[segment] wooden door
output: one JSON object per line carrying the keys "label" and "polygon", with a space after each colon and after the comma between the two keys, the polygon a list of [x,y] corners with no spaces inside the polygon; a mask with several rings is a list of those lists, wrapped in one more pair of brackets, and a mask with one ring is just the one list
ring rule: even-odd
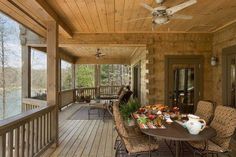
{"label": "wooden door", "polygon": [[202,91],[202,85],[203,79],[202,73],[203,61],[203,57],[198,55],[196,56],[166,56],[165,61],[165,90],[166,88],[165,95],[165,103],[169,105],[170,106],[176,106],[180,107],[181,111],[184,112],[193,113],[195,110],[197,102],[201,99],[203,94]]}

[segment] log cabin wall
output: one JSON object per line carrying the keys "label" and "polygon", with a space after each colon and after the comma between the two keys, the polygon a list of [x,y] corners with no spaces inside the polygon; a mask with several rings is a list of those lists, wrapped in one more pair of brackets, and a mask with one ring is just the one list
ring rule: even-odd
{"label": "log cabin wall", "polygon": [[147,92],[146,83],[147,82],[146,75],[147,74],[146,65],[147,62],[146,57],[147,52],[146,48],[140,48],[139,47],[138,52],[137,52],[133,55],[132,56],[130,60],[131,68],[131,86],[133,89],[133,67],[139,63],[141,64],[141,91],[140,100],[142,105],[146,105],[147,101],[146,96]]}
{"label": "log cabin wall", "polygon": [[147,86],[148,91],[147,96],[149,103],[165,103],[164,97],[165,89],[165,71],[164,73],[165,67],[164,68],[165,61],[165,55],[204,55],[204,70],[203,95],[203,99],[207,99],[212,100],[212,92],[208,91],[212,88],[212,71],[213,67],[210,64],[210,60],[212,53],[212,34],[161,34],[157,39],[151,43],[147,44],[148,53],[147,54],[147,64],[146,66],[148,71],[147,76],[148,81]]}
{"label": "log cabin wall", "polygon": [[236,23],[235,23],[225,27],[225,28],[214,33],[213,40],[213,55],[217,57],[218,61],[217,66],[213,68],[213,77],[214,75],[212,90],[213,96],[213,100],[218,104],[222,105],[226,105],[228,104],[223,104],[222,95],[222,49],[228,47],[235,45],[236,45]]}

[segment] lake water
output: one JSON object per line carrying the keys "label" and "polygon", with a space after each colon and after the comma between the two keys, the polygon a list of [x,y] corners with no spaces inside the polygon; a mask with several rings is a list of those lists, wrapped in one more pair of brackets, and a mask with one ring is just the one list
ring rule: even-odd
{"label": "lake water", "polygon": [[20,113],[21,113],[21,89],[17,88],[19,89],[14,89],[10,91],[9,90],[6,94],[7,99],[6,100],[6,105],[5,109],[6,107],[5,115],[3,115],[3,110],[2,97],[0,94],[0,120],[3,119],[16,115]]}

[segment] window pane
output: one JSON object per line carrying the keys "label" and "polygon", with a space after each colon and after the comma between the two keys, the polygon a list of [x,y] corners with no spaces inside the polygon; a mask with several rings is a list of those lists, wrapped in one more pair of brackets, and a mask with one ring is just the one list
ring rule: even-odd
{"label": "window pane", "polygon": [[72,89],[72,64],[63,60],[61,60],[61,90],[65,90]]}
{"label": "window pane", "polygon": [[125,85],[129,84],[129,66],[125,65],[113,64],[103,64],[105,65],[101,65],[101,85],[108,86],[114,86]]}
{"label": "window pane", "polygon": [[76,86],[79,87],[94,87],[95,77],[94,79],[95,73],[94,75],[95,71],[95,66],[93,65],[87,65],[83,64],[85,65],[76,65]]}
{"label": "window pane", "polygon": [[47,80],[47,56],[45,52],[39,51],[35,49],[31,49],[31,97],[43,100],[46,100]]}
{"label": "window pane", "polygon": [[3,119],[13,116],[20,113],[21,111],[21,57],[21,48],[19,36],[20,35],[19,24],[13,20],[4,15],[0,13],[0,68],[0,120]]}

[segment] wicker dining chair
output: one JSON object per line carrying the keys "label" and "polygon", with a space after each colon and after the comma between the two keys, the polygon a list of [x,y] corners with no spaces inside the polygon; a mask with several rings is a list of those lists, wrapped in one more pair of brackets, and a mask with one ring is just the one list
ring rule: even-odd
{"label": "wicker dining chair", "polygon": [[115,128],[120,138],[117,142],[116,140],[116,147],[115,145],[116,151],[116,157],[118,154],[118,152],[123,151],[122,148],[123,147],[125,148],[125,152],[129,154],[127,155],[130,156],[135,155],[135,156],[146,153],[153,152],[157,150],[158,150],[159,146],[155,139],[151,138],[149,140],[149,137],[145,135],[140,132],[128,132],[124,125],[122,117],[119,112],[119,109],[118,104],[120,103],[115,103],[113,106],[113,113],[115,125]]}
{"label": "wicker dining chair", "polygon": [[130,99],[130,98],[133,93],[132,91],[122,91],[118,99],[119,100],[114,101],[110,101],[108,105],[106,106],[107,108],[107,110],[112,117],[113,114],[113,105],[114,103],[118,103],[118,106],[126,104]]}
{"label": "wicker dining chair", "polygon": [[200,117],[205,120],[207,124],[211,124],[210,123],[213,118],[214,112],[214,108],[215,104],[213,102],[204,100],[200,100],[197,104],[197,108],[195,114],[196,115]]}
{"label": "wicker dining chair", "polygon": [[206,141],[200,142],[188,142],[191,147],[194,153],[195,156],[195,154],[199,154],[202,156],[208,154],[216,155],[218,157],[218,155],[222,153],[227,155],[230,156],[230,152],[231,150],[229,146],[231,138],[232,138],[236,127],[236,109],[230,107],[224,106],[217,106],[214,114],[214,118],[210,124],[210,127],[214,128],[216,130],[217,134],[216,136],[211,139],[207,142]]}

